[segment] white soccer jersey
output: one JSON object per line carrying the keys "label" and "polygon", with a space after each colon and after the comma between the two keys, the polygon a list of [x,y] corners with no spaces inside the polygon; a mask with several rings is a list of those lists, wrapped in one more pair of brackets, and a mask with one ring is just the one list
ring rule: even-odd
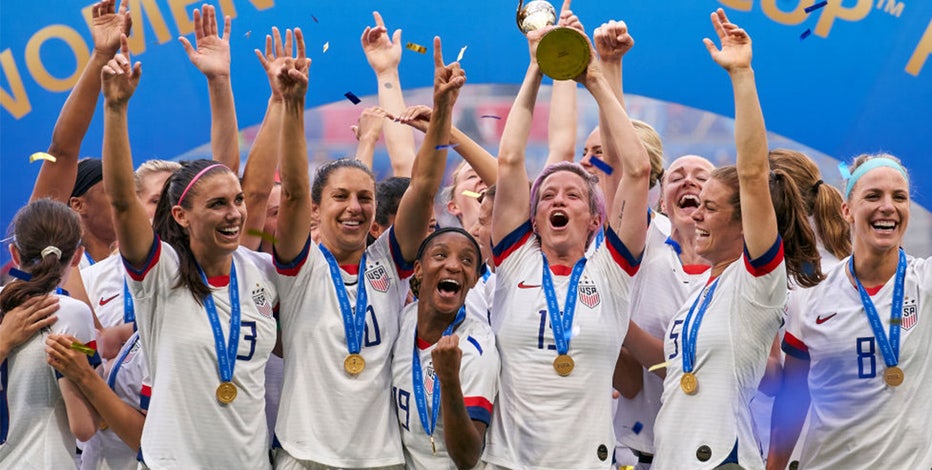
{"label": "white soccer jersey", "polygon": [[[134,298],[138,330],[145,353],[153,391],[141,442],[143,460],[151,468],[246,468],[257,469],[270,467],[267,451],[267,430],[264,417],[264,370],[267,359],[276,341],[276,322],[272,314],[278,298],[270,256],[239,247],[233,254],[239,288],[241,311],[240,335],[232,380],[239,393],[231,404],[221,404],[216,397],[216,390],[221,381],[213,333],[205,307],[197,302],[189,290],[175,287],[179,268],[178,255],[172,247],[156,238],[145,265],[138,270],[126,264],[129,289]],[[228,280],[211,280],[213,298],[226,344],[228,338],[231,310],[229,287]]]}
{"label": "white soccer jersey", "polygon": [[[147,375],[144,352],[136,332],[129,338],[111,364],[110,370],[105,379],[110,387],[122,401],[139,410],[144,409],[140,401],[140,394],[143,380]],[[101,429],[89,440],[85,443],[81,457],[81,470],[125,470],[137,468],[137,454],[110,429]]]}
{"label": "white soccer jersey", "polygon": [[[58,320],[12,351],[0,368],[0,468],[30,468],[43,469],[74,468],[75,439],[70,429],[64,401],[58,382],[59,374],[48,364],[45,341],[49,333],[68,334],[90,347],[96,349],[93,320],[90,310],[84,303],[66,296],[60,296],[59,310],[55,314]],[[101,362],[97,353],[88,360],[96,367]]]}
{"label": "white soccer jersey", "polygon": [[[658,214],[654,218],[649,228],[644,255],[638,273],[634,278],[631,290],[631,311],[632,321],[649,334],[658,338],[663,338],[667,325],[690,296],[708,280],[709,265],[682,265],[678,254],[679,248],[675,241],[670,240],[661,227],[670,225],[666,217]],[[654,421],[660,408],[663,389],[663,379],[643,368],[643,389],[631,400],[621,397],[618,401],[618,409],[615,415],[614,427],[618,444],[640,452],[654,454]]]}
{"label": "white soccer jersey", "polygon": [[88,297],[101,324],[105,328],[114,327],[124,323],[124,279],[125,269],[120,255],[113,255],[81,270],[81,275]]}
{"label": "white soccer jersey", "polygon": [[749,260],[746,251],[742,259],[733,263],[714,281],[710,279],[708,287],[717,282],[713,296],[698,331],[693,372],[698,380],[698,391],[693,395],[687,395],[681,388],[683,343],[682,338],[683,323],[688,311],[697,297],[707,295],[708,288],[704,288],[692,295],[669,324],[664,339],[664,354],[669,361],[662,399],[663,403],[655,422],[655,455],[652,469],[713,469],[725,463],[736,463],[747,469],[763,469],[763,461],[758,447],[748,404],[757,390],[764,371],[772,344],[780,326],[786,298],[787,284],[782,242],[779,237],[769,251],[755,260]]}
{"label": "white soccer jersey", "polygon": [[[858,292],[847,276],[847,259],[829,271],[827,279],[815,287],[801,292],[801,314],[788,321],[783,347],[787,354],[811,361],[808,379],[812,400],[809,412],[809,431],[803,444],[800,467],[810,469],[867,468],[932,469],[932,427],[929,423],[932,407],[928,394],[932,384],[932,260],[909,258],[905,277],[903,309],[900,333],[899,365],[906,377],[899,387],[890,387],[884,381],[885,361],[869,323]],[[891,308],[895,280],[894,276],[871,296],[885,332],[889,336]]]}
{"label": "white soccer jersey", "polygon": [[403,261],[394,233],[391,228],[367,248],[365,273],[358,275],[345,271],[356,266],[341,269],[350,305],[354,310],[359,279],[364,279],[368,301],[363,339],[360,353],[365,361],[365,369],[355,377],[344,371],[344,360],[348,354],[342,314],[328,264],[318,245],[308,242],[301,254],[287,266],[275,261],[282,297],[281,319],[284,354],[284,382],[275,434],[280,445],[293,458],[335,467],[352,468],[377,467],[402,464],[404,460],[398,428],[391,406],[391,351],[398,333],[399,321],[409,287],[406,279],[411,273],[411,267]]}
{"label": "white soccer jersey", "polygon": [[487,324],[491,324],[491,312],[494,296],[495,274],[486,268],[483,275],[479,278],[475,286],[468,291],[465,304],[467,310],[467,314],[473,316],[473,318],[483,321]]}
{"label": "white soccer jersey", "polygon": [[[500,390],[483,460],[498,466],[512,468],[608,469],[615,442],[612,423],[611,379],[617,357],[629,323],[628,301],[631,278],[638,269],[638,263],[610,228],[606,228],[605,244],[589,259],[580,278],[577,303],[568,353],[576,363],[569,377],[559,377],[553,366],[557,353],[548,316],[545,294],[541,287],[543,259],[538,238],[533,235],[530,222],[526,222],[502,240],[494,249],[496,266],[496,290],[492,318],[502,364]],[[569,268],[550,266],[555,272],[553,279],[557,300],[563,308],[569,281]]]}
{"label": "white soccer jersey", "polygon": [[[399,336],[395,343],[392,365],[392,398],[400,427],[405,453],[406,467],[413,469],[457,469],[445,448],[442,411],[438,411],[438,417],[433,435],[437,451],[435,455],[421,421],[413,389],[412,358],[415,341],[414,332],[417,325],[417,302],[406,307]],[[467,412],[471,419],[489,425],[492,413],[492,406],[498,389],[499,371],[499,358],[491,328],[486,321],[467,315],[465,320],[452,332],[459,336],[459,346],[462,351],[460,370],[460,380]],[[434,346],[418,340],[419,357],[422,368],[429,422],[436,379],[432,364],[431,352]],[[441,388],[441,393],[446,393],[445,389]]]}

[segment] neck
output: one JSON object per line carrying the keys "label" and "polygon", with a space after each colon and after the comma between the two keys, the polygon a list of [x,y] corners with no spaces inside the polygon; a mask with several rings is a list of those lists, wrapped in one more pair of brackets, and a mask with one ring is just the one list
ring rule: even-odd
{"label": "neck", "polygon": [[105,241],[88,233],[83,236],[82,241],[85,251],[90,257],[92,259],[96,262],[100,261],[108,257],[111,253],[111,242]]}
{"label": "neck", "polygon": [[679,257],[683,265],[707,265],[710,263],[696,253],[695,244],[695,226],[683,227],[679,227],[673,226],[670,237],[678,244],[681,250]]}
{"label": "neck", "polygon": [[716,278],[722,274],[726,268],[739,259],[742,256],[739,254],[738,256],[730,259],[713,263],[710,274],[710,278]]}
{"label": "neck", "polygon": [[425,302],[419,301],[417,311],[418,318],[417,323],[417,337],[431,345],[439,341],[447,327],[454,321],[458,312],[456,311],[451,314],[442,313],[432,309]]}
{"label": "neck", "polygon": [[199,256],[195,255],[196,260],[203,271],[206,277],[226,276],[230,275],[232,262],[232,253],[228,253],[220,256]]}
{"label": "neck", "polygon": [[577,261],[584,257],[585,253],[585,248],[575,248],[567,250],[558,250],[551,247],[547,247],[542,245],[541,250],[546,257],[549,264],[552,265],[557,265],[574,266]]}
{"label": "neck", "polygon": [[[889,279],[895,275],[899,259],[899,247],[894,247],[887,250],[880,251],[864,249],[858,250],[856,246],[854,255],[855,263],[855,270],[859,281],[866,287],[873,287],[885,284]],[[849,276],[854,273],[848,272]]]}
{"label": "neck", "polygon": [[321,234],[320,244],[327,248],[328,251],[332,254],[338,265],[358,265],[365,250],[365,245],[359,248],[347,249],[339,247],[337,243],[332,243]]}

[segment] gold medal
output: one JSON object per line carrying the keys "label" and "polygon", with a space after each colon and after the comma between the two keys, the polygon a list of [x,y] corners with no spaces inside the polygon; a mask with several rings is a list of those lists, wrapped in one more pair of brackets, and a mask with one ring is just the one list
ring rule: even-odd
{"label": "gold medal", "polygon": [[557,373],[561,376],[565,377],[570,375],[575,365],[574,361],[569,355],[565,354],[559,354],[553,362],[553,366]]}
{"label": "gold medal", "polygon": [[682,390],[689,395],[693,395],[697,392],[698,386],[698,382],[697,378],[694,373],[689,372],[685,372],[681,377],[680,385]]}
{"label": "gold medal", "polygon": [[359,354],[349,354],[344,361],[344,368],[346,372],[352,376],[357,376],[364,370],[365,366],[365,361],[363,357]]}
{"label": "gold medal", "polygon": [[896,366],[886,368],[884,374],[884,380],[886,384],[892,387],[896,387],[902,384],[904,380],[904,375],[903,370]]}
{"label": "gold medal", "polygon": [[237,396],[238,392],[237,387],[231,382],[223,382],[216,388],[216,396],[219,402],[223,404],[229,404],[234,401]]}

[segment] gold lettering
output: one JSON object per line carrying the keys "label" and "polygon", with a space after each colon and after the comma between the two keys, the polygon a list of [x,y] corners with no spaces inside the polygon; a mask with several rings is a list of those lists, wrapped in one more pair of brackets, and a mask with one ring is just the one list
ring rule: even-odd
{"label": "gold lettering", "polygon": [[931,20],[928,26],[920,41],[912,55],[906,67],[906,72],[914,76],[918,76],[924,65],[929,55],[932,54],[932,22]]}
{"label": "gold lettering", "polygon": [[[150,24],[157,38],[158,44],[163,44],[171,39],[171,36],[163,16],[155,0],[124,0],[129,2],[129,8],[133,23],[132,35],[129,38],[130,51],[134,54],[141,54],[146,50],[145,25],[144,20],[148,19]],[[149,15],[144,17],[144,13]]]}
{"label": "gold lettering", "polygon": [[[51,91],[65,91],[70,89],[76,82],[80,74],[90,57],[90,52],[84,40],[77,31],[68,26],[62,25],[51,25],[40,30],[31,37],[26,46],[25,53],[27,67],[35,80],[42,86]],[[41,60],[40,51],[41,46],[50,39],[59,39],[63,41],[71,48],[76,60],[76,66],[74,72],[68,77],[61,79],[52,76],[47,70]]]}
{"label": "gold lettering", "polygon": [[[179,31],[179,35],[186,35],[191,33],[194,31],[194,27],[191,14],[188,7],[192,4],[197,3],[201,0],[169,0],[169,4],[171,12]],[[222,26],[219,26],[219,27],[222,32]]]}
{"label": "gold lettering", "polygon": [[739,11],[751,11],[753,3],[753,0],[718,0],[722,5]]}
{"label": "gold lettering", "polygon": [[854,22],[864,19],[870,12],[873,6],[872,0],[858,0],[855,6],[848,8],[842,6],[843,0],[829,0],[828,4],[825,6],[814,31],[815,34],[822,37],[827,37],[836,18]]}
{"label": "gold lettering", "polygon": [[12,96],[5,90],[0,87],[0,105],[9,112],[15,119],[20,119],[31,111],[31,104],[25,91],[21,77],[11,51],[8,49],[0,53],[0,65],[10,85]]}
{"label": "gold lettering", "polygon": [[[234,20],[237,16],[237,10],[234,4],[233,0],[220,0],[219,2],[222,15],[229,16]],[[260,11],[274,7],[274,0],[249,0],[256,9]],[[221,30],[222,26],[218,25]]]}
{"label": "gold lettering", "polygon": [[777,0],[763,0],[761,5],[766,16],[779,23],[786,25],[796,25],[802,23],[808,15],[804,10],[813,4],[816,0],[800,0],[793,11],[787,12],[779,8]]}

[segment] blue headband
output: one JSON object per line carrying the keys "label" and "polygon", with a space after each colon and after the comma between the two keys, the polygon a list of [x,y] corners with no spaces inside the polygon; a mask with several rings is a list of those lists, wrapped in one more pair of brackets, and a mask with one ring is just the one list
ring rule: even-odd
{"label": "blue headband", "polygon": [[905,169],[898,163],[890,158],[882,157],[878,157],[869,159],[855,169],[854,173],[851,173],[848,167],[844,162],[840,163],[838,167],[843,179],[847,180],[845,191],[845,199],[848,199],[855,183],[868,172],[879,167],[888,167],[897,170],[908,182],[909,178]]}

